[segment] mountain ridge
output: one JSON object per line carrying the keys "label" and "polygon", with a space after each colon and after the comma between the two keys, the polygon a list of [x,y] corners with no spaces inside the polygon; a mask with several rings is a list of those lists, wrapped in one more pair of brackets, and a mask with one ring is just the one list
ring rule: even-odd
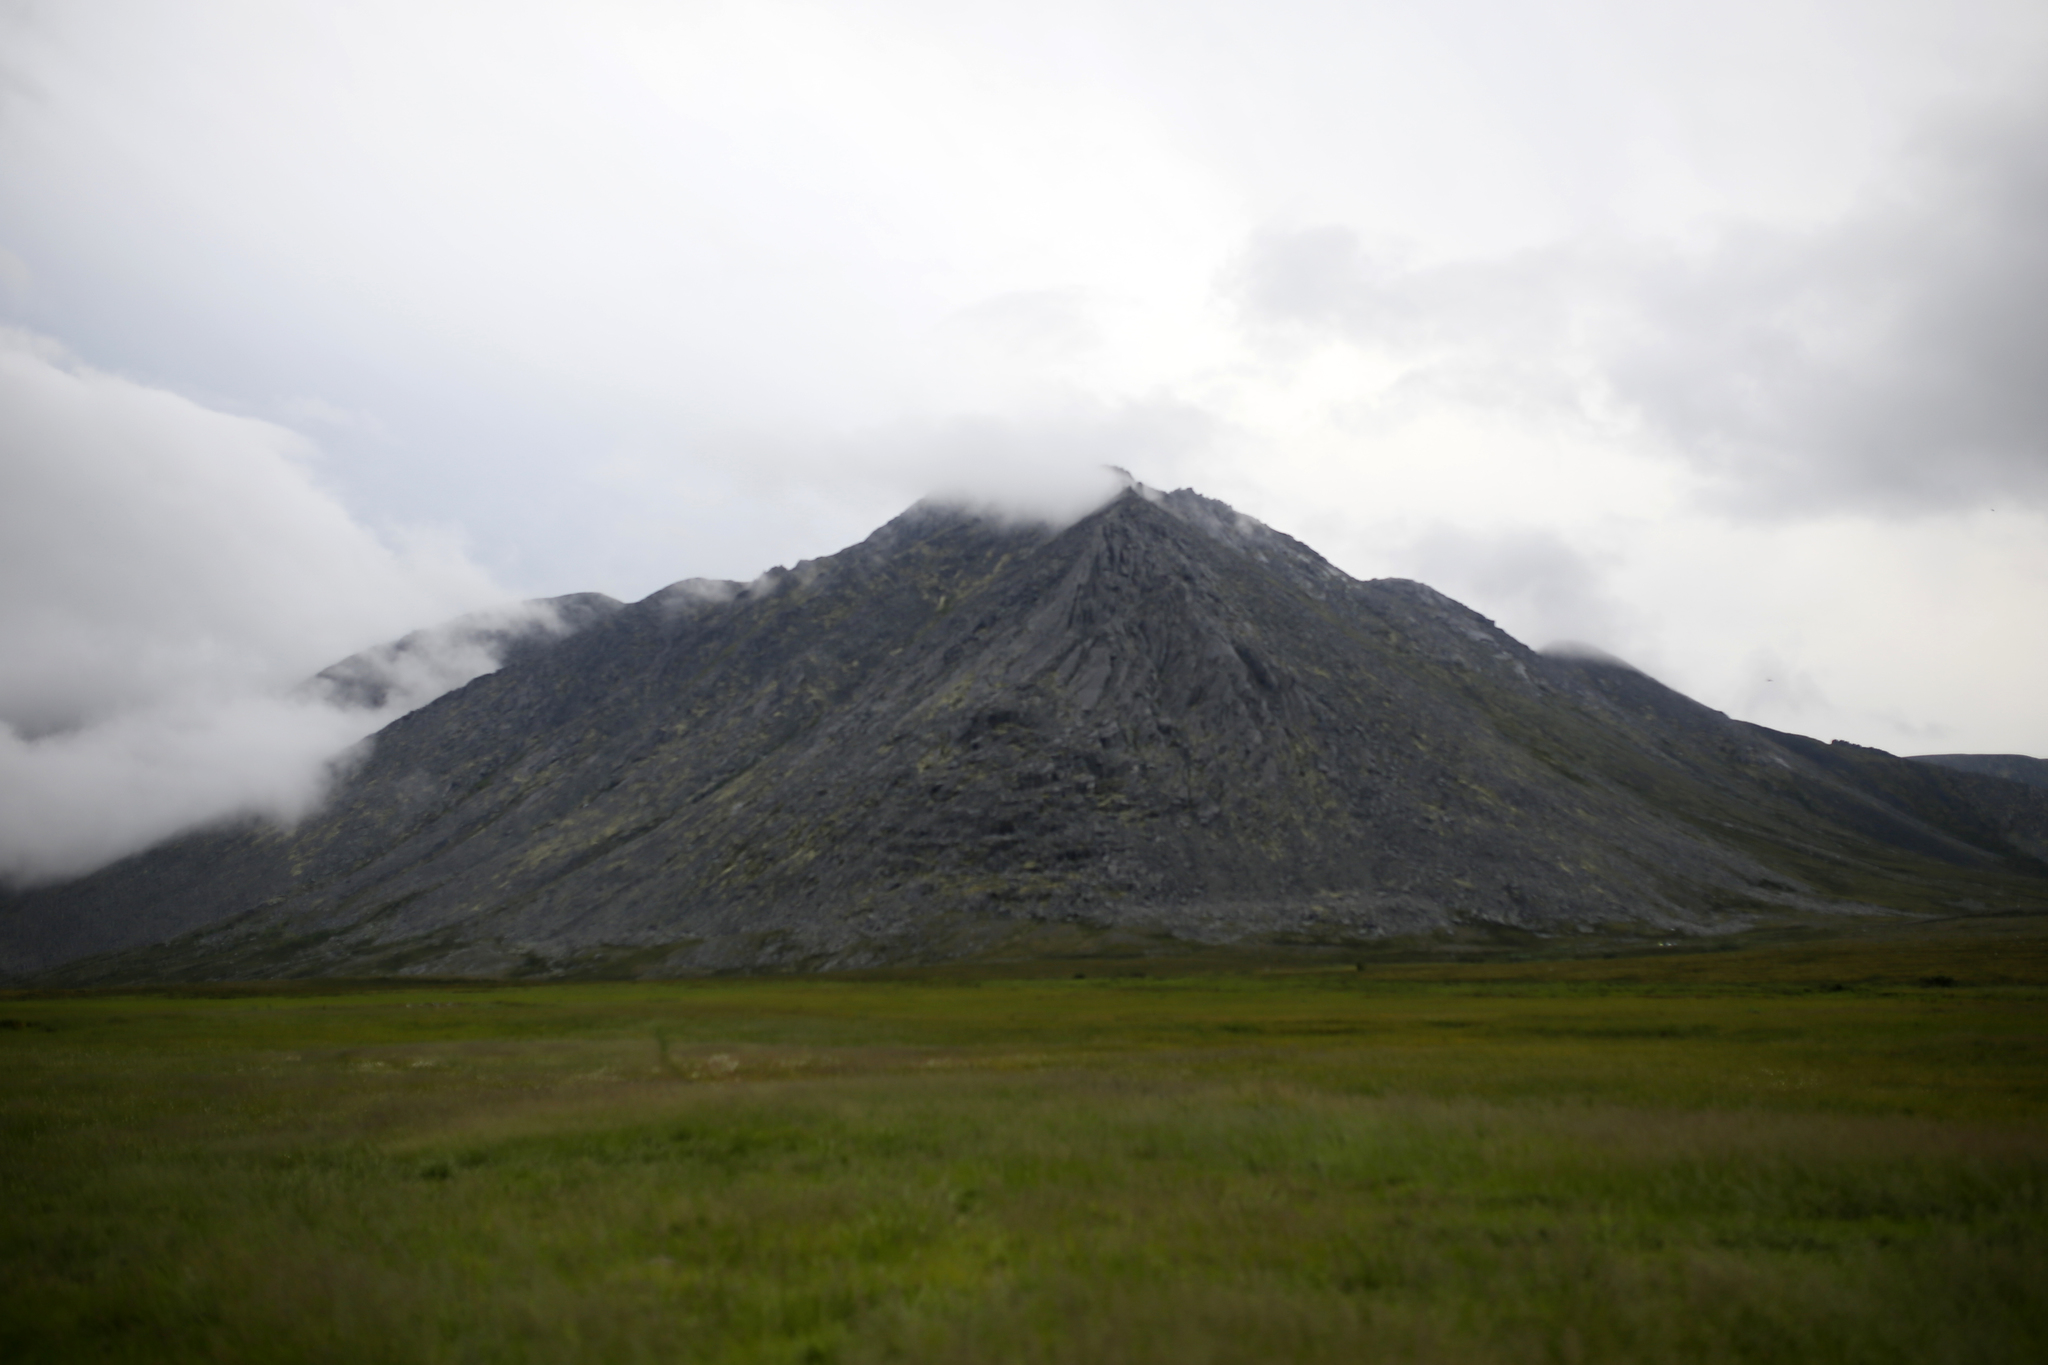
{"label": "mountain ridge", "polygon": [[2048,787],[2048,760],[2019,754],[1942,754],[1911,756],[1912,761],[1983,775],[1999,777],[2037,787]]}

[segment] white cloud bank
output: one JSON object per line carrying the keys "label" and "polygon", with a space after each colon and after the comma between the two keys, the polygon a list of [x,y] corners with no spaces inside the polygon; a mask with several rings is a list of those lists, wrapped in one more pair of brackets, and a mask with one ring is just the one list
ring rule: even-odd
{"label": "white cloud bank", "polygon": [[1925,130],[1897,174],[1820,228],[1728,224],[1687,246],[1649,239],[1589,236],[1510,255],[1411,266],[1400,247],[1373,246],[1356,229],[1340,224],[1260,235],[1223,276],[1224,293],[1269,351],[1339,337],[1389,367],[1372,406],[1396,421],[1433,402],[1632,436],[1647,457],[1663,446],[1688,464],[1719,512],[1742,521],[1848,513],[1912,518],[2006,500],[2048,507],[2048,235],[2048,108],[2025,108],[1944,121]]}
{"label": "white cloud bank", "polygon": [[378,708],[342,707],[298,686],[325,665],[412,627],[505,596],[454,547],[427,539],[395,550],[355,520],[308,472],[313,451],[302,438],[265,422],[210,410],[178,395],[84,367],[39,336],[0,330],[0,731],[0,877],[17,884],[78,874],[187,828],[243,815],[293,822],[319,803],[335,757],[400,713],[495,666],[472,639],[422,653]]}

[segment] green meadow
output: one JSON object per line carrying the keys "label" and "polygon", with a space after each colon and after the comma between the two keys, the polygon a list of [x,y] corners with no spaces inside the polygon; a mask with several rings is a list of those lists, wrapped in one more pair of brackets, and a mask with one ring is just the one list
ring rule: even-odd
{"label": "green meadow", "polygon": [[866,976],[557,984],[337,983],[0,996],[0,1359],[27,1361],[919,1361],[1936,1362],[2048,1360],[2048,923],[1989,917],[1700,951],[1639,947],[1619,956],[1527,959],[1105,958]]}

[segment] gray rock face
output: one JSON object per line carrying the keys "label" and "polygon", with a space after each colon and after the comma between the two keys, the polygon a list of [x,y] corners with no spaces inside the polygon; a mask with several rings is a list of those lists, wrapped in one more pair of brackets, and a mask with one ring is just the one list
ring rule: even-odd
{"label": "gray rock face", "polygon": [[[1058,534],[920,505],[845,552],[741,585],[689,580],[625,608],[594,606],[575,634],[526,641],[508,664],[390,725],[322,814],[291,832],[256,827],[195,836],[0,907],[17,972],[125,948],[67,969],[69,977],[711,970],[860,965],[974,953],[1052,922],[1119,925],[1189,941],[1365,939],[1475,921],[1559,931],[1616,920],[1677,931],[1708,928],[1773,907],[1886,902],[1887,886],[1938,896],[1956,876],[1995,896],[2048,898],[2048,792],[1733,723],[1612,659],[1536,655],[1478,615],[1415,582],[1352,580],[1300,544],[1199,495],[1135,489]],[[58,922],[99,926],[84,949],[31,931]]]}

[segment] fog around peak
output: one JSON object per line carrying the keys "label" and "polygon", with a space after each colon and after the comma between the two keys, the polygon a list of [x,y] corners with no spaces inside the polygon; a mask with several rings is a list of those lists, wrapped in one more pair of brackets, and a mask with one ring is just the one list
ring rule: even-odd
{"label": "fog around peak", "polygon": [[499,604],[409,633],[396,641],[381,643],[329,666],[296,689],[294,694],[332,707],[381,713],[381,722],[414,709],[499,667],[513,645],[558,636],[577,628],[555,602],[533,601]]}
{"label": "fog around peak", "polygon": [[[315,478],[315,450],[291,431],[82,365],[48,340],[14,329],[0,339],[0,619],[8,632],[0,657],[0,878],[16,883],[77,874],[187,828],[246,815],[294,821],[318,803],[343,752],[397,715],[496,665],[474,630],[429,635],[392,666],[376,707],[351,707],[307,681],[323,667],[426,623],[502,598],[504,594],[447,539],[416,535],[395,546],[363,526]],[[485,621],[547,628],[546,609],[500,606]]]}
{"label": "fog around peak", "polygon": [[1539,652],[1547,656],[1567,660],[1590,663],[1636,671],[1633,665],[1604,649],[1582,641],[1560,640],[1542,646]]}
{"label": "fog around peak", "polygon": [[1001,523],[1043,525],[1058,531],[1105,506],[1133,484],[1129,476],[1111,467],[1073,463],[1052,466],[995,462],[979,469],[965,470],[937,485],[926,499],[935,505],[960,509]]}

